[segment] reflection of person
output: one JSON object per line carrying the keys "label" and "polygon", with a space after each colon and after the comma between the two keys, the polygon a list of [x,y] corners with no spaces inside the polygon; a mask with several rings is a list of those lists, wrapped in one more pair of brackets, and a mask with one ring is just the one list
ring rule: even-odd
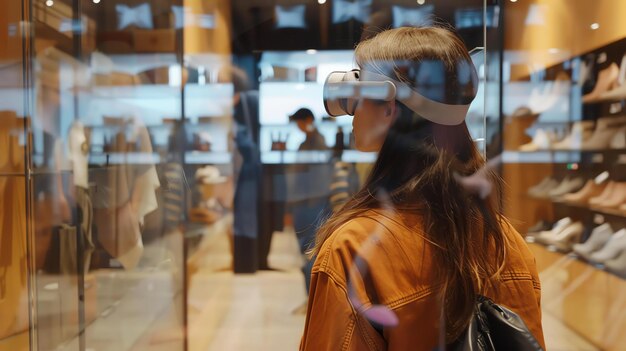
{"label": "reflection of person", "polygon": [[[468,191],[456,179],[474,174],[484,167],[484,161],[474,145],[462,115],[454,124],[447,114],[433,114],[434,106],[467,106],[474,97],[477,86],[475,69],[461,40],[451,31],[441,28],[411,28],[405,27],[383,32],[359,44],[354,53],[362,76],[378,74],[381,80],[409,88],[409,94],[399,95],[389,101],[361,99],[356,106],[353,123],[356,146],[360,151],[377,151],[378,156],[368,179],[359,192],[320,228],[312,254],[317,256],[312,272],[308,312],[300,350],[336,350],[340,344],[343,350],[434,350],[444,339],[447,344],[455,341],[466,328],[473,313],[477,295],[483,295],[509,308],[521,317],[542,346],[539,280],[533,256],[521,237],[498,211],[496,193],[486,200]],[[431,106],[426,110],[416,100]],[[497,182],[497,176],[488,175],[493,182]]]}
{"label": "reflection of person", "polygon": [[[330,178],[332,164],[300,164],[291,169],[294,173],[295,188],[291,193],[298,199],[291,204],[291,210],[293,218],[293,227],[298,239],[300,250],[303,255],[311,248],[314,241],[316,228],[328,209],[328,188],[325,184]],[[300,130],[305,134],[305,139],[300,145],[297,151],[328,150],[324,138],[314,125],[315,120],[312,111],[306,108],[301,108],[289,117],[290,121],[295,122]],[[305,281],[305,290],[309,291],[310,276],[313,260],[307,258],[302,268]],[[306,309],[306,303],[294,310],[294,313],[304,313]],[[319,188],[320,184],[323,188]]]}
{"label": "reflection of person", "polygon": [[233,105],[233,119],[235,130],[234,139],[236,150],[234,158],[234,182],[235,186],[234,197],[234,247],[235,251],[234,260],[234,271],[238,273],[251,273],[257,270],[258,260],[266,265],[271,238],[271,232],[261,230],[259,220],[259,194],[262,168],[258,143],[259,128],[258,107],[258,92],[249,89],[250,82],[246,73],[240,68],[234,66],[224,71],[229,74],[234,88]]}
{"label": "reflection of person", "polygon": [[302,142],[298,149],[299,151],[316,150],[324,150],[328,149],[324,138],[317,129],[314,124],[315,119],[312,111],[306,108],[301,108],[289,117],[290,121],[296,122],[298,127],[306,136],[304,142]]}

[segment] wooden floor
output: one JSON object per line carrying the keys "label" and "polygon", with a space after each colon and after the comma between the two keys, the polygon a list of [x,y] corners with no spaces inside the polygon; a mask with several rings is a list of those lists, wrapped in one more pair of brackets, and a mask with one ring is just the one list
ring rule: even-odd
{"label": "wooden floor", "polygon": [[[306,300],[302,274],[299,269],[301,261],[294,232],[275,233],[270,256],[270,265],[281,270],[247,275],[234,275],[228,268],[230,259],[228,238],[224,237],[206,244],[206,258],[191,279],[187,304],[189,326],[186,333],[181,329],[181,296],[170,288],[176,277],[153,275],[149,280],[139,279],[149,284],[138,284],[134,291],[159,289],[163,294],[163,300],[142,300],[138,294],[129,294],[130,298],[123,298],[104,316],[89,325],[86,334],[88,348],[100,351],[114,350],[151,351],[181,350],[185,333],[190,351],[233,351],[254,350],[291,351],[297,349],[304,324],[304,315],[291,313]],[[548,350],[565,351],[626,350],[626,282],[621,279],[571,257],[549,251],[541,246],[531,244],[540,272],[542,284],[543,325]],[[26,350],[15,345],[23,345],[29,336],[25,333],[0,342],[0,351]],[[64,350],[77,350],[75,340],[65,345]],[[104,284],[108,272],[100,272],[99,280]]]}
{"label": "wooden floor", "polygon": [[[622,280],[568,256],[548,251],[542,246],[532,245],[531,249],[535,253],[542,282],[543,294],[543,326],[548,350],[565,351],[625,350],[626,322],[624,311],[626,307],[626,283]],[[273,266],[285,268],[285,272],[264,272],[253,275],[232,276],[228,283],[231,288],[229,295],[222,297],[227,310],[219,323],[207,348],[200,348],[207,351],[227,350],[269,350],[284,351],[297,349],[304,321],[303,316],[291,314],[291,310],[302,302],[304,298],[302,275],[298,269],[298,253],[294,233],[276,233],[274,239],[271,256]]]}
{"label": "wooden floor", "polygon": [[542,307],[544,315],[544,328],[549,350],[626,350],[626,281],[578,259],[575,257],[549,251],[541,245],[531,244],[531,248],[535,255],[540,273],[542,288]]}

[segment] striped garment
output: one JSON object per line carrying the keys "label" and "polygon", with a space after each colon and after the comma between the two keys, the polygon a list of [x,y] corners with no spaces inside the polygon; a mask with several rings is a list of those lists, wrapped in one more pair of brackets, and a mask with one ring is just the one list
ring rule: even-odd
{"label": "striped garment", "polygon": [[334,165],[333,175],[333,179],[330,185],[330,195],[329,202],[334,213],[341,208],[357,190],[358,184],[358,179],[356,176],[353,165],[349,163],[341,161],[337,161]]}

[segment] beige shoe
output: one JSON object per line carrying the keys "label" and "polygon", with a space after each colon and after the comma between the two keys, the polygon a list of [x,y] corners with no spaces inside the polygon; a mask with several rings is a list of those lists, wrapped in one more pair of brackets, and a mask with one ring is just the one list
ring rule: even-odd
{"label": "beige shoe", "polygon": [[598,206],[605,208],[616,208],[625,203],[626,201],[626,182],[622,182],[620,183],[616,183],[612,192],[610,196],[606,198],[602,201],[598,203]]}
{"label": "beige shoe", "polygon": [[599,101],[610,101],[621,100],[626,98],[626,55],[624,55],[621,62],[619,74],[617,80],[619,86],[611,90],[604,93],[600,94]]}
{"label": "beige shoe", "polygon": [[598,185],[594,180],[588,180],[583,188],[577,192],[564,195],[563,200],[574,203],[587,203],[591,197],[595,197],[600,195],[606,187],[606,183]]}
{"label": "beige shoe", "polygon": [[598,196],[590,198],[588,204],[591,206],[598,206],[611,196],[614,190],[617,183],[612,181],[609,181],[603,192]]}
{"label": "beige shoe", "polygon": [[573,223],[562,231],[552,237],[546,239],[546,243],[552,246],[561,252],[568,252],[572,250],[573,245],[579,243],[584,229],[584,225],[580,222]]}
{"label": "beige shoe", "polygon": [[542,231],[536,235],[533,236],[533,241],[531,242],[536,242],[547,245],[568,227],[573,223],[572,218],[566,217],[555,223],[551,230],[546,231]]}
{"label": "beige shoe", "polygon": [[553,132],[544,130],[540,128],[536,130],[535,135],[530,143],[525,144],[519,147],[520,151],[531,152],[541,150],[546,150],[550,149],[552,144],[556,141],[556,137]]}
{"label": "beige shoe", "polygon": [[607,149],[611,143],[612,139],[623,125],[626,124],[626,118],[622,117],[603,117],[598,120],[596,128],[590,138],[582,142],[581,148],[584,150],[598,150]]}
{"label": "beige shoe", "polygon": [[600,95],[606,92],[615,86],[617,80],[619,75],[619,68],[616,63],[612,63],[609,67],[599,72],[598,79],[597,83],[592,92],[583,96],[582,99],[583,103],[591,103],[599,101]]}
{"label": "beige shoe", "polygon": [[617,131],[611,140],[610,145],[611,149],[626,149],[626,126],[624,126]]}

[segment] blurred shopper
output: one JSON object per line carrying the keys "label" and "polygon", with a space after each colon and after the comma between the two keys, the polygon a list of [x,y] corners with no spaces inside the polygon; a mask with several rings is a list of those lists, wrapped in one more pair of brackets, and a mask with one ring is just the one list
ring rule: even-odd
{"label": "blurred shopper", "polygon": [[443,349],[463,335],[472,318],[479,295],[485,296],[519,315],[540,344],[544,347],[541,320],[539,279],[534,259],[522,238],[499,211],[496,192],[486,197],[465,187],[459,179],[483,173],[496,190],[500,184],[497,177],[484,169],[484,161],[473,142],[464,119],[478,88],[476,72],[466,48],[457,35],[444,28],[417,28],[404,27],[383,32],[359,44],[355,53],[359,70],[357,82],[372,82],[372,86],[394,86],[392,97],[376,99],[357,97],[352,113],[356,149],[379,154],[369,177],[359,192],[328,220],[318,232],[312,254],[317,256],[312,272],[309,302],[301,350],[424,350]]}
{"label": "blurred shopper", "polygon": [[250,89],[249,79],[245,71],[237,67],[229,67],[223,71],[232,82],[234,89],[233,101],[234,139],[236,152],[234,154],[234,181],[235,185],[234,200],[234,272],[239,273],[254,273],[259,266],[258,261],[267,259],[258,256],[267,256],[259,253],[258,247],[266,240],[269,242],[270,238],[261,238],[259,227],[259,189],[262,169],[258,139],[259,132],[258,91]]}
{"label": "blurred shopper", "polygon": [[301,108],[289,117],[290,121],[296,123],[299,130],[305,133],[305,140],[299,145],[298,151],[323,150],[327,150],[328,148],[323,137],[315,126],[315,119],[311,110],[306,108]]}
{"label": "blurred shopper", "polygon": [[[293,180],[295,185],[291,192],[296,201],[292,201],[290,207],[293,219],[293,227],[298,239],[300,250],[305,260],[302,269],[304,276],[306,292],[309,291],[310,276],[313,260],[306,258],[306,253],[312,246],[315,240],[315,233],[322,219],[326,216],[329,209],[328,186],[323,184],[328,184],[330,178],[332,165],[327,163],[319,164],[303,163],[302,162],[292,167]],[[323,151],[328,150],[325,140],[315,126],[315,119],[312,111],[306,108],[301,108],[288,118],[297,124],[299,130],[305,133],[305,139],[300,145],[297,151]],[[306,313],[306,302],[301,306],[295,309],[293,313]]]}

